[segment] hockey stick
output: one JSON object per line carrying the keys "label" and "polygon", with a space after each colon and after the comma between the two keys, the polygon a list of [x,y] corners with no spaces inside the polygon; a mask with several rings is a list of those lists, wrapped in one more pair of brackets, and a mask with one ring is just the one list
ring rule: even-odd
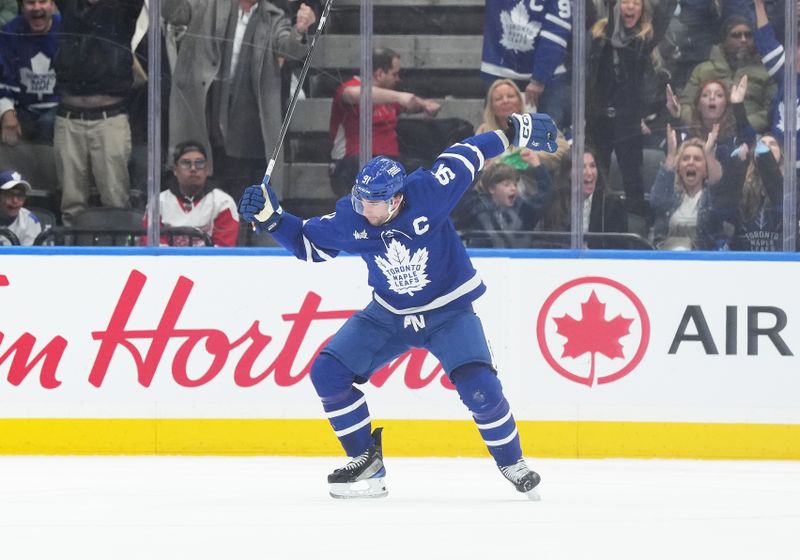
{"label": "hockey stick", "polygon": [[[302,87],[304,81],[309,69],[318,38],[323,32],[332,4],[332,0],[326,0],[319,22],[317,29],[312,39],[308,54],[303,65],[298,79],[298,83],[283,120],[276,144],[274,148],[270,159],[268,163],[262,183],[265,199],[269,201],[266,190],[266,186],[268,183],[280,151],[298,100]],[[268,207],[255,216],[260,221],[265,221],[272,212]]]}

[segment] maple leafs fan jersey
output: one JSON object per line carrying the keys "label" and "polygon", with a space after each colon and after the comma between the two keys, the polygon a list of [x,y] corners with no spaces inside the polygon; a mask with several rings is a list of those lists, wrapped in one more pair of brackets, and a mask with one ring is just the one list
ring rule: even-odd
{"label": "maple leafs fan jersey", "polygon": [[527,81],[534,79],[547,84],[554,75],[566,72],[564,61],[572,24],[571,0],[486,0],[484,34],[481,69],[481,77],[490,82],[501,77],[519,81]]}
{"label": "maple leafs fan jersey", "polygon": [[405,204],[392,220],[381,226],[371,226],[367,219],[354,211],[349,196],[338,200],[335,213],[305,221],[285,212],[279,226],[271,235],[301,260],[319,262],[333,259],[341,251],[359,255],[368,266],[368,283],[372,287],[374,300],[392,313],[399,314],[420,313],[450,304],[461,305],[475,301],[486,289],[473,266],[449,216],[454,207],[482,169],[485,161],[502,153],[508,147],[508,141],[502,133],[488,132],[454,144],[439,156],[430,170],[419,169],[406,177],[403,192]]}
{"label": "maple leafs fan jersey", "polygon": [[2,66],[0,88],[0,114],[19,105],[26,108],[45,110],[57,106],[58,96],[55,91],[56,77],[54,62],[61,22],[60,14],[54,14],[51,30],[43,34],[32,34],[26,21],[20,14],[4,26],[0,35],[0,65]]}

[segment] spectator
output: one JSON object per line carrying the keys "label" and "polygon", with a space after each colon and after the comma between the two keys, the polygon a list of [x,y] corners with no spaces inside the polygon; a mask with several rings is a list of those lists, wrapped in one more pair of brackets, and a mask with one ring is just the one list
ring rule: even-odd
{"label": "spectator", "polygon": [[31,245],[43,229],[37,216],[23,207],[27,197],[32,191],[31,185],[17,172],[12,170],[0,171],[0,227],[8,229],[16,235],[21,245]]}
{"label": "spectator", "polygon": [[680,103],[668,84],[666,91],[667,102],[666,106],[671,118],[672,128],[678,132],[678,142],[688,138],[699,138],[704,143],[714,126],[718,124],[719,132],[717,143],[717,158],[720,162],[735,147],[738,130],[728,86],[725,82],[714,79],[703,83],[697,90],[688,122],[684,122],[681,117]]}
{"label": "spectator", "polygon": [[553,185],[547,172],[540,163],[534,167],[540,175],[538,183],[539,191],[535,196],[529,198],[520,193],[518,171],[509,165],[498,163],[485,171],[481,180],[482,189],[471,201],[467,211],[469,216],[465,229],[486,231],[486,238],[471,246],[480,246],[484,240],[489,247],[519,247],[530,246],[526,236],[513,235],[519,232],[532,232],[542,216],[552,202],[554,193]]}
{"label": "spectator", "polygon": [[[507,119],[513,113],[519,113],[524,111],[524,105],[523,94],[513,81],[508,79],[499,79],[492,83],[487,93],[484,110],[483,121],[477,128],[476,134],[494,130],[507,130],[508,126]],[[531,170],[532,163],[530,151],[523,151],[510,145],[506,152],[494,161],[504,161],[520,169],[524,187],[523,192],[528,196],[534,196],[536,189],[536,173]],[[569,145],[560,131],[556,140],[558,148],[555,153],[543,153],[536,154],[539,160],[552,178],[558,171],[560,161],[569,150]]]}
{"label": "spectator", "polygon": [[757,55],[753,38],[753,29],[749,20],[740,16],[730,16],[721,26],[721,42],[712,48],[709,59],[695,67],[682,93],[681,100],[681,115],[684,122],[690,122],[694,99],[701,84],[713,80],[719,80],[729,87],[734,83],[738,83],[743,76],[747,74],[750,85],[745,103],[745,108],[752,128],[757,132],[763,132],[767,127],[767,111],[770,101],[775,94],[776,87]]}
{"label": "spectator", "polygon": [[108,207],[126,208],[130,206],[128,165],[131,152],[131,134],[125,101],[133,85],[131,42],[136,22],[143,5],[143,0],[55,0],[62,17],[62,29],[56,61],[57,83],[61,95],[56,117],[54,139],[57,172],[62,186],[61,212],[64,225],[70,226],[74,217],[89,206],[89,184],[94,183],[99,191],[101,204]]}
{"label": "spectator", "polygon": [[[195,227],[207,233],[215,246],[235,247],[239,228],[239,220],[236,204],[230,195],[208,183],[207,152],[202,143],[195,141],[187,141],[176,146],[173,158],[173,173],[177,182],[167,190],[161,192],[159,196],[161,227]],[[166,239],[162,238],[161,243],[167,244]]]}
{"label": "spectator", "polygon": [[560,130],[571,124],[570,76],[564,64],[572,27],[571,2],[552,0],[540,3],[532,2],[528,3],[515,0],[486,0],[485,19],[481,71],[481,77],[489,83],[497,79],[512,79],[524,91],[529,109],[549,114]]}
{"label": "spectator", "polygon": [[667,135],[668,148],[666,158],[657,176],[651,192],[651,204],[655,213],[654,238],[657,248],[688,250],[698,248],[696,231],[698,214],[703,206],[708,204],[706,185],[721,180],[721,167],[714,154],[717,126],[713,129],[705,143],[696,138],[685,141],[678,147],[676,133],[668,124]]}
{"label": "spectator", "polygon": [[2,129],[2,144],[15,145],[22,139],[52,144],[55,115],[58,99],[56,92],[56,74],[54,65],[61,19],[60,14],[54,14],[55,6],[52,0],[21,0],[21,13],[4,26],[0,35],[0,61],[2,81],[0,85],[0,125]]}
{"label": "spectator", "polygon": [[[622,198],[606,191],[606,176],[598,165],[595,150],[586,146],[583,157],[582,195],[583,205],[583,233],[595,232],[600,233],[609,232],[628,233],[627,215]],[[561,179],[557,188],[556,199],[543,219],[543,230],[548,231],[570,231],[572,190],[571,177],[571,157],[562,159],[562,168]]]}
{"label": "spectator", "polygon": [[730,155],[731,162],[725,168],[735,170],[726,174],[723,180],[709,191],[710,203],[698,217],[698,232],[707,240],[706,245],[712,248],[745,251],[781,251],[783,236],[783,155],[778,140],[770,134],[765,134],[755,145],[754,151],[745,142]]}
{"label": "spectator", "polygon": [[18,1],[16,0],[0,0],[0,26],[4,25],[10,21],[17,16],[19,10]]}
{"label": "spectator", "polygon": [[[396,159],[406,164],[399,150],[396,127],[399,113],[423,113],[429,117],[435,117],[441,106],[435,101],[421,98],[409,92],[396,91],[400,81],[401,60],[399,54],[388,48],[376,48],[373,52],[373,80],[372,95],[373,105],[372,120],[373,126],[372,155],[382,155]],[[331,185],[335,194],[340,197],[350,192],[359,166],[359,117],[360,113],[359,102],[361,93],[360,78],[355,76],[339,86],[334,95],[329,128],[331,140],[333,144],[331,154],[332,162]]]}
{"label": "spectator", "polygon": [[663,36],[675,7],[675,0],[664,0],[658,4],[658,11],[652,12],[649,4],[641,0],[621,0],[619,4],[612,0],[609,15],[592,26],[587,89],[586,136],[597,149],[598,162],[605,173],[609,171],[612,152],[616,154],[623,181],[628,211],[641,216],[649,216],[649,209],[645,201],[642,178],[645,117],[651,114],[655,100],[648,98],[655,80],[655,67],[652,60],[653,51]]}
{"label": "spectator", "polygon": [[[768,112],[769,129],[774,137],[782,143],[785,126],[784,82],[786,77],[785,68],[785,55],[783,47],[777,41],[774,28],[767,16],[763,0],[754,0],[757,28],[755,34],[755,41],[756,47],[769,74],[777,83],[777,92],[770,104]],[[800,40],[798,40],[796,46],[795,72],[798,86],[797,92],[800,96]],[[800,162],[800,127],[796,127],[797,139],[796,143],[797,155],[796,162]],[[796,100],[794,101],[798,109],[797,115],[800,115],[800,103]],[[797,171],[800,173],[800,166]]]}
{"label": "spectator", "polygon": [[[293,27],[284,12],[266,0],[164,0],[163,16],[170,24],[188,26],[178,48],[170,96],[170,147],[191,139],[201,140],[209,155],[209,172],[237,201],[245,186],[262,176],[278,135],[283,117],[281,109],[281,66],[283,58],[304,59],[309,48],[306,33],[316,20],[313,10],[303,3],[298,11],[296,23]],[[272,173],[273,184],[284,185],[282,165],[278,161]]]}

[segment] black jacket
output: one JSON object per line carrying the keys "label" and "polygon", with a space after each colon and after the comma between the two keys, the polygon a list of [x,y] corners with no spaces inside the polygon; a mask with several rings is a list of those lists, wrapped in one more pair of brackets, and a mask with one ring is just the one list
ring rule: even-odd
{"label": "black jacket", "polygon": [[128,96],[133,84],[131,41],[134,33],[136,20],[143,6],[143,0],[98,0],[94,5],[84,0],[55,0],[62,17],[62,28],[56,60],[57,86],[60,94],[81,95],[105,95]]}

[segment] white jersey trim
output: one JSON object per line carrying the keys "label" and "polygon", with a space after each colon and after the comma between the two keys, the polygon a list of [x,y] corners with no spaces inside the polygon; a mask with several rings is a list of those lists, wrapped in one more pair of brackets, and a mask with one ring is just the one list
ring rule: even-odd
{"label": "white jersey trim", "polygon": [[[480,68],[481,72],[495,76],[512,79],[512,80],[529,81],[533,78],[531,73],[519,73],[495,64],[486,62],[482,62]],[[566,68],[564,64],[560,64],[553,73],[553,76],[559,75],[566,72]]]}
{"label": "white jersey trim", "polygon": [[495,447],[504,445],[510,442],[517,436],[518,432],[517,428],[515,427],[512,433],[508,437],[497,440],[484,440],[485,444],[490,447]]}
{"label": "white jersey trim", "polygon": [[482,281],[476,272],[471,278],[450,292],[432,300],[430,303],[421,306],[401,309],[395,308],[377,294],[373,292],[373,296],[376,302],[389,311],[398,315],[414,314],[440,308],[478,288]]}
{"label": "white jersey trim", "polygon": [[486,430],[498,427],[506,423],[511,417],[511,411],[509,410],[507,414],[499,420],[489,423],[485,424],[481,424],[477,422],[476,423],[479,430]]}
{"label": "white jersey trim", "polygon": [[372,421],[369,415],[363,420],[356,424],[344,429],[335,432],[336,437],[341,437],[350,434],[367,425]]}
{"label": "white jersey trim", "polygon": [[334,410],[326,413],[327,418],[333,418],[344,415],[356,409],[362,405],[366,402],[366,394],[359,399],[353,403],[347,406],[340,409]]}

